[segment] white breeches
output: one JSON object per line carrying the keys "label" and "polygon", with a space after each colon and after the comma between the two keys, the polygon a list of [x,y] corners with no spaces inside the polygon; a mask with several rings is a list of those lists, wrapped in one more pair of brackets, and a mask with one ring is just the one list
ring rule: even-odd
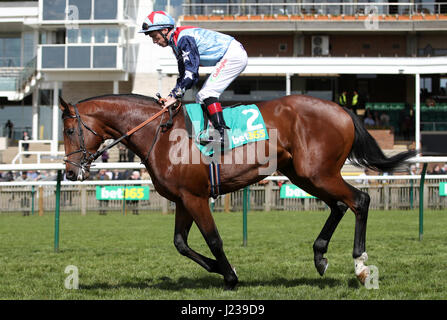
{"label": "white breeches", "polygon": [[246,51],[238,41],[232,40],[225,54],[222,58],[216,65],[201,89],[196,96],[196,103],[203,103],[203,100],[209,97],[214,97],[218,98],[231,83],[243,72],[247,65],[248,59]]}

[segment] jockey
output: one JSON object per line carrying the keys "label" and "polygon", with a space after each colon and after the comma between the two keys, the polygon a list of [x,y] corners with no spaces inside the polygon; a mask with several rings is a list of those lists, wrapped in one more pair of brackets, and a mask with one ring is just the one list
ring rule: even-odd
{"label": "jockey", "polygon": [[247,64],[247,54],[242,45],[231,36],[210,30],[189,26],[183,26],[175,28],[175,20],[164,11],[154,11],[146,17],[139,32],[150,36],[154,43],[162,47],[171,46],[177,59],[179,74],[176,85],[167,98],[165,104],[167,106],[182,98],[186,90],[190,89],[199,79],[199,66],[214,66],[213,70],[196,96],[196,102],[201,104],[208,115],[214,127],[220,134],[220,141],[223,145],[225,129],[229,129],[226,125],[222,113],[222,108],[218,98],[224,91],[243,71]]}

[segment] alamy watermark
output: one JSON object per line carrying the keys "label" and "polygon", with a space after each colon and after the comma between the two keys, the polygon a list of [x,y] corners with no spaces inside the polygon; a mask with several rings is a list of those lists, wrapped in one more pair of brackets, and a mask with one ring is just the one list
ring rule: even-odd
{"label": "alamy watermark", "polygon": [[369,290],[372,289],[379,289],[379,269],[374,265],[370,265],[369,268],[369,274],[367,278],[365,280],[365,288]]}
{"label": "alamy watermark", "polygon": [[[238,147],[230,151],[225,151],[222,155],[220,149],[220,144],[210,144],[211,155],[207,156],[201,153],[199,149],[195,146],[191,147],[190,139],[186,130],[180,128],[171,130],[169,137],[169,141],[174,142],[173,146],[169,149],[169,159],[172,164],[201,164],[199,163],[209,164],[212,162],[227,165],[258,165],[258,171],[259,175],[269,175],[273,173],[277,170],[278,136],[276,128],[268,130],[268,140],[254,141]],[[219,136],[217,130],[210,130],[210,137],[218,140]],[[233,139],[233,137],[226,137],[229,139]]]}
{"label": "alamy watermark", "polygon": [[369,30],[378,30],[379,28],[379,16],[378,14],[379,10],[377,6],[367,6],[365,9],[365,14],[367,14],[367,18],[365,19],[364,24],[365,28]]}
{"label": "alamy watermark", "polygon": [[77,267],[73,265],[68,265],[65,269],[65,274],[69,274],[65,279],[64,285],[66,289],[79,289],[79,272]]}
{"label": "alamy watermark", "polygon": [[79,26],[77,22],[79,19],[79,10],[77,6],[75,5],[68,5],[70,6],[66,7],[65,14],[66,12],[66,21],[67,19],[66,25],[66,29],[79,29]]}

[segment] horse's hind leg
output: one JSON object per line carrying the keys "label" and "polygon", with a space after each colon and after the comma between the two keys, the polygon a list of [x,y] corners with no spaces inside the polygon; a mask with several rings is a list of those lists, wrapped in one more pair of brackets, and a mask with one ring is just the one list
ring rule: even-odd
{"label": "horse's hind leg", "polygon": [[338,202],[331,206],[331,212],[322,230],[315,241],[313,245],[314,256],[314,260],[315,266],[320,275],[323,276],[328,266],[328,260],[323,256],[327,252],[329,243],[332,236],[340,221],[348,208],[343,202]]}
{"label": "horse's hind leg", "polygon": [[219,273],[217,266],[217,261],[213,259],[208,258],[202,255],[191,249],[188,245],[187,240],[188,236],[193,220],[192,216],[186,210],[180,201],[176,203],[175,227],[174,236],[174,244],[179,253],[189,258],[197,263],[208,271],[211,272]]}
{"label": "horse's hind leg", "polygon": [[331,207],[331,213],[324,226],[320,234],[314,244],[314,259],[316,268],[321,275],[327,269],[327,260],[322,256],[326,251],[331,237],[343,215],[347,209],[343,204],[350,208],[354,213],[356,218],[354,244],[353,256],[355,264],[355,274],[363,284],[369,274],[369,268],[363,264],[367,260],[366,247],[366,226],[370,199],[368,194],[361,191],[346,183],[339,174],[319,172],[321,174],[305,178],[310,175],[298,176],[293,167],[280,169],[292,182],[311,194],[324,201]]}
{"label": "horse's hind leg", "polygon": [[[340,177],[338,180],[328,179],[324,184],[317,184],[320,186],[325,186],[324,189],[320,189],[316,191],[318,198],[318,193],[322,194],[320,198],[324,200],[328,203],[328,199],[323,197],[330,195],[331,198],[337,201],[340,201],[347,205],[354,213],[356,218],[355,227],[354,244],[353,255],[355,267],[355,274],[361,283],[365,283],[366,279],[369,275],[369,268],[363,264],[367,260],[366,245],[366,233],[367,221],[370,198],[368,194],[359,190],[348,184]],[[327,235],[331,234],[336,227],[338,223],[336,219],[329,223]],[[322,232],[324,235],[328,222],[323,229]],[[338,221],[342,218],[338,215]],[[334,211],[330,211],[332,216]],[[330,216],[328,220],[332,220]],[[324,248],[324,242],[322,247]]]}
{"label": "horse's hind leg", "polygon": [[363,264],[368,258],[366,251],[366,230],[368,214],[370,199],[369,195],[351,186],[352,189],[356,191],[355,201],[350,209],[354,211],[356,219],[353,255],[355,267],[355,273],[358,279],[363,283],[365,283],[366,279],[369,275],[370,271],[368,267]]}
{"label": "horse's hind leg", "polygon": [[215,263],[210,259],[203,260],[210,266],[210,272],[216,272],[223,275],[226,289],[232,289],[238,284],[238,279],[234,269],[231,266],[227,259],[223,249],[223,243],[211,214],[207,198],[203,198],[187,193],[188,194],[183,194],[182,199],[184,207],[192,217],[197,225],[209,247],[216,259]]}

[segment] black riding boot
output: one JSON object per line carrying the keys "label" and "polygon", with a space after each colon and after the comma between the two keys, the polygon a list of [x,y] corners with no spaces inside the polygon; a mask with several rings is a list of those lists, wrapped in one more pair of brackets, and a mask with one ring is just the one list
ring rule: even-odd
{"label": "black riding boot", "polygon": [[219,133],[219,137],[216,142],[211,135],[207,141],[202,141],[201,144],[206,145],[209,143],[220,143],[223,149],[228,143],[228,139],[226,136],[225,129],[230,129],[226,124],[223,115],[221,104],[216,100],[218,99],[208,98],[212,101],[205,101],[206,111],[210,120],[213,125],[214,129],[216,129]]}
{"label": "black riding boot", "polygon": [[230,129],[226,124],[224,119],[223,116],[223,111],[219,111],[209,116],[214,128],[219,132],[219,141],[222,147],[224,147],[227,142],[228,138],[228,135],[227,135],[225,130]]}

